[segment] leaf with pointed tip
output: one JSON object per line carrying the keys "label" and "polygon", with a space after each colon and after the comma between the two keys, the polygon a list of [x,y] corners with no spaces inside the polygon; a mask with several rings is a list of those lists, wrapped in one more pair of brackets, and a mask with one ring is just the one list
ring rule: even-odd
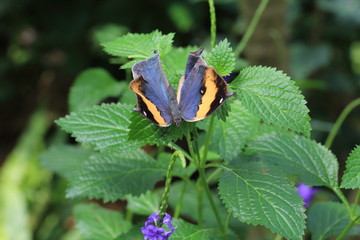
{"label": "leaf with pointed tip", "polygon": [[78,175],[70,180],[70,187],[67,192],[67,197],[76,197],[80,196],[98,199],[102,199],[106,202],[111,201],[115,201],[119,199],[123,199],[129,194],[137,196],[151,189],[157,181],[161,180],[166,170],[160,166],[154,159],[141,150],[130,150],[130,151],[119,153],[103,153],[94,156],[84,164],[84,168],[79,171]]}
{"label": "leaf with pointed tip", "polygon": [[132,149],[136,149],[140,147],[141,143],[134,141],[129,141],[128,138],[131,110],[131,106],[118,103],[119,104],[103,104],[100,106],[95,106],[88,110],[79,112],[75,112],[63,118],[56,120],[56,123],[63,129],[74,137],[75,137],[77,142],[94,146],[96,150],[118,151],[119,152]]}
{"label": "leaf with pointed tip", "polygon": [[128,88],[126,82],[119,82],[114,79],[106,70],[99,68],[84,70],[76,79],[74,83],[70,89],[69,100],[69,104],[70,112],[80,111],[88,109],[94,105],[100,103],[104,99],[108,97],[112,97],[119,96],[121,92]]}
{"label": "leaf with pointed tip", "polygon": [[276,165],[276,167],[289,174],[296,174],[301,177],[301,181],[308,185],[315,186],[326,186],[332,188],[336,188],[338,185],[338,164],[336,158],[327,148],[312,140],[302,136],[273,132],[261,136],[249,143],[247,150],[248,153],[258,154],[258,155],[262,161]]}
{"label": "leaf with pointed tip", "polygon": [[[309,230],[312,234],[312,239],[320,240],[330,238],[328,237],[339,235],[346,227],[350,223],[350,219],[349,214],[344,204],[336,202],[319,202],[312,205],[309,210],[308,215],[308,226]],[[348,234],[348,236],[352,235],[356,235],[360,234],[360,226],[356,224]],[[360,213],[360,211],[357,212]]]}
{"label": "leaf with pointed tip", "polygon": [[281,235],[288,239],[301,239],[304,233],[305,223],[305,216],[302,198],[296,192],[296,188],[290,185],[290,184],[283,174],[273,167],[254,160],[248,161],[244,160],[245,156],[242,156],[230,162],[219,182],[219,193],[228,211],[241,221],[250,224],[256,225],[260,224]]}
{"label": "leaf with pointed tip", "polygon": [[160,31],[156,30],[152,32],[147,34],[129,33],[113,41],[102,43],[103,48],[104,46],[104,51],[114,56],[133,58],[139,60],[145,59],[154,55],[154,50],[158,50],[161,58],[162,59],[165,54],[171,50],[174,34],[175,33],[170,33],[164,36]]}
{"label": "leaf with pointed tip", "polygon": [[221,41],[217,44],[215,46],[208,55],[206,59],[207,62],[209,66],[213,66],[217,73],[221,76],[226,76],[230,74],[234,69],[235,65],[235,57],[232,49],[230,46],[230,44],[227,39],[223,39],[225,40]]}
{"label": "leaf with pointed tip", "polygon": [[343,176],[341,186],[342,188],[351,189],[360,188],[360,146],[357,146],[350,154],[346,162],[346,169]]}
{"label": "leaf with pointed tip", "polygon": [[119,234],[126,232],[130,229],[132,223],[125,221],[125,220],[120,212],[108,210],[101,207],[95,204],[79,204],[74,207],[74,213],[76,221],[76,226],[85,240],[112,240],[116,238]]}
{"label": "leaf with pointed tip", "polygon": [[291,130],[301,133],[309,137],[311,128],[309,121],[310,119],[304,98],[299,89],[289,77],[280,71],[277,71],[273,68],[258,66],[254,67],[248,67],[242,70],[238,76],[233,81],[230,85],[235,89],[245,107],[251,112],[263,120],[265,123]]}

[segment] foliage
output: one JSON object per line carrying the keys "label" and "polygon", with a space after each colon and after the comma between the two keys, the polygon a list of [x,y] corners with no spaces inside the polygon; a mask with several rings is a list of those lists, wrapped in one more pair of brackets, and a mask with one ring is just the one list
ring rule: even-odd
{"label": "foliage", "polygon": [[[173,224],[176,229],[170,239],[213,239],[240,238],[239,233],[229,223],[231,217],[250,225],[262,225],[271,231],[288,239],[302,239],[306,228],[306,215],[302,200],[295,190],[296,178],[308,185],[327,187],[341,199],[343,203],[318,203],[308,213],[308,225],[314,239],[321,239],[335,235],[345,236],[356,230],[351,230],[360,217],[356,207],[352,208],[341,191],[338,181],[338,161],[330,149],[310,139],[311,127],[306,102],[300,90],[286,74],[271,67],[252,66],[242,69],[239,75],[229,84],[229,88],[237,94],[219,109],[219,120],[212,116],[200,123],[182,123],[181,128],[174,125],[167,128],[157,127],[137,113],[131,111],[133,106],[121,102],[108,104],[94,105],[111,96],[120,97],[124,92],[123,86],[102,70],[88,70],[77,78],[73,86],[69,100],[72,113],[55,121],[58,125],[78,142],[80,146],[54,146],[42,155],[43,164],[67,178],[69,182],[67,197],[76,198],[100,199],[106,202],[128,200],[127,214],[147,215],[161,204],[160,213],[167,206],[168,194],[171,188],[180,188],[177,203],[170,199],[169,203],[173,207],[176,219]],[[172,84],[184,73],[187,53],[198,49],[190,47],[180,48],[172,46],[174,33],[164,34],[157,30],[147,34],[127,34],[114,40],[101,43],[105,51],[113,56],[130,58],[121,68],[129,68],[137,62],[152,56],[154,50],[159,51],[165,73]],[[78,229],[85,239],[115,239],[142,238],[139,229],[142,224],[136,224],[136,218],[125,218],[118,212],[102,209],[95,205],[79,205],[74,208]],[[236,59],[229,42],[226,38],[205,54],[206,61],[222,76],[228,75],[234,70]],[[358,146],[349,156],[341,188],[359,188],[358,164],[359,152]],[[325,223],[337,222],[336,228],[329,230],[318,218],[318,214],[328,214]],[[157,149],[148,154],[140,147],[156,145]],[[197,225],[190,224],[179,217],[187,214]],[[177,151],[169,157],[165,152],[165,146]],[[171,183],[172,175],[179,177],[181,184]],[[181,140],[186,141],[189,153],[179,144]],[[183,206],[186,202],[197,206],[196,210]],[[165,191],[161,202],[157,195],[159,190]],[[166,175],[165,187],[156,184],[163,180]],[[218,184],[218,191],[210,187],[210,183]],[[183,159],[187,158],[173,168],[174,161]],[[210,152],[217,152],[216,159],[210,158]],[[188,186],[195,194],[185,194]],[[213,213],[205,219],[210,209]],[[171,162],[167,171],[166,162]],[[191,181],[197,177],[196,184]]]}

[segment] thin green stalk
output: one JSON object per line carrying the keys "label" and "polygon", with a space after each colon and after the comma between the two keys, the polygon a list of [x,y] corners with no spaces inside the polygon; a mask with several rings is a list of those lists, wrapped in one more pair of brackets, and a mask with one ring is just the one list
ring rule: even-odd
{"label": "thin green stalk", "polygon": [[159,224],[162,224],[162,221],[164,217],[168,204],[168,199],[170,191],[170,184],[171,186],[173,168],[175,164],[177,158],[178,158],[177,154],[179,153],[175,152],[172,156],[170,161],[168,167],[165,184],[164,192],[162,198],[161,205],[159,211]]}
{"label": "thin green stalk", "polygon": [[330,148],[332,144],[334,139],[340,128],[345,119],[352,110],[356,107],[360,105],[360,98],[354,100],[349,104],[347,105],[340,115],[336,121],[329,134],[325,142],[325,146],[328,148]]}
{"label": "thin green stalk", "polygon": [[261,16],[265,9],[269,1],[270,0],[262,0],[255,12],[255,13],[250,23],[248,28],[245,33],[242,39],[238,45],[235,50],[235,56],[239,56],[242,52],[253,34],[256,27],[259,21]]}
{"label": "thin green stalk", "polygon": [[211,39],[211,47],[212,49],[215,45],[216,37],[216,17],[214,4],[214,0],[208,0],[209,5],[210,17],[211,27],[210,25]]}
{"label": "thin green stalk", "polygon": [[166,145],[170,148],[174,150],[176,150],[182,152],[186,158],[187,158],[191,161],[194,162],[194,161],[193,157],[189,155],[186,151],[179,146],[173,143],[169,143],[171,144]]}
{"label": "thin green stalk", "polygon": [[[216,167],[215,171],[212,172],[207,178],[207,183],[211,183],[209,182],[213,181],[213,178],[218,178],[220,174],[224,173],[223,172],[223,169],[218,167]],[[207,164],[205,168],[207,168],[208,165]]]}
{"label": "thin green stalk", "polygon": [[357,217],[350,222],[343,231],[336,239],[337,240],[341,240],[345,238],[348,233],[355,224],[358,219],[360,219],[360,216]]}
{"label": "thin green stalk", "polygon": [[354,216],[351,209],[350,205],[346,198],[343,194],[341,190],[339,190],[341,189],[337,187],[333,189],[333,190],[340,199],[344,204],[346,206],[347,210],[349,213],[351,219],[355,218],[354,217]]}
{"label": "thin green stalk", "polygon": [[203,157],[202,163],[202,167],[204,165],[207,158],[208,149],[209,147],[212,135],[212,132],[214,123],[214,119],[215,115],[211,115],[210,118],[210,120],[207,133],[206,132],[206,137],[205,141]]}
{"label": "thin green stalk", "polygon": [[359,203],[360,197],[360,190],[358,190],[354,203],[352,211],[354,217],[356,215],[356,211],[358,203]]}
{"label": "thin green stalk", "polygon": [[229,224],[232,214],[232,212],[229,212],[226,218],[224,225],[224,233],[225,235],[228,228]]}
{"label": "thin green stalk", "polygon": [[214,214],[218,225],[221,230],[222,232],[223,230],[223,226],[219,213],[212,196],[208,185],[206,179],[206,175],[203,167],[198,169],[200,176],[200,180],[204,189],[206,194],[209,201]]}
{"label": "thin green stalk", "polygon": [[277,234],[274,239],[275,240],[281,240],[283,237],[281,235]]}
{"label": "thin green stalk", "polygon": [[197,192],[197,207],[198,221],[198,225],[201,227],[203,223],[203,193],[202,189],[203,189],[202,185],[198,182],[197,187],[198,191]]}
{"label": "thin green stalk", "polygon": [[186,139],[190,153],[191,157],[194,161],[195,165],[198,166],[200,160],[198,158],[197,160],[197,155],[195,154],[193,144],[191,140],[190,132],[188,130],[186,134]]}

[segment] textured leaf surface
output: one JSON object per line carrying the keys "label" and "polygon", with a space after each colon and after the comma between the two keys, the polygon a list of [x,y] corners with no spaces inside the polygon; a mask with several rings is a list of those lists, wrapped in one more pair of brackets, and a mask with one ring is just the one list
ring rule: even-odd
{"label": "textured leaf surface", "polygon": [[229,115],[225,122],[219,120],[215,120],[214,125],[213,135],[212,142],[212,149],[213,149],[222,156],[225,160],[229,161],[241,152],[241,150],[256,131],[260,124],[260,120],[245,109],[239,101],[234,101],[231,107],[232,110]]}
{"label": "textured leaf surface", "polygon": [[94,146],[96,150],[121,151],[138,148],[142,144],[135,141],[128,141],[128,134],[129,130],[128,127],[130,123],[130,117],[132,110],[131,106],[122,104],[103,104],[100,106],[95,106],[88,110],[80,112],[74,112],[67,116],[56,121],[59,126],[74,137],[76,138],[76,141]]}
{"label": "textured leaf surface", "polygon": [[[311,206],[308,213],[308,228],[312,235],[312,239],[316,240],[320,240],[330,238],[328,237],[339,235],[345,228],[350,222],[350,218],[345,206],[343,204],[335,202],[318,202]],[[356,235],[360,234],[360,225],[356,225],[347,235]]]}
{"label": "textured leaf surface", "polygon": [[74,197],[81,196],[90,198],[103,199],[105,202],[110,201],[115,201],[119,199],[124,199],[126,195],[131,194],[137,196],[151,189],[157,181],[161,180],[165,170],[159,166],[155,160],[141,150],[131,150],[131,151],[120,153],[104,153],[96,155],[86,162],[85,166],[79,173],[77,177],[71,179],[70,185],[71,186],[67,193],[67,197]]}
{"label": "textured leaf surface", "polygon": [[165,67],[164,70],[167,77],[170,83],[175,87],[178,83],[181,76],[185,74],[185,71],[187,59],[190,52],[193,52],[200,48],[196,47],[193,47],[189,46],[188,47],[182,48],[172,48],[166,55],[164,59],[164,63]]}
{"label": "textured leaf surface", "polygon": [[56,146],[52,147],[41,154],[40,159],[42,164],[47,168],[65,177],[66,178],[70,178],[76,176],[84,163],[87,160],[93,155],[97,153],[89,149],[84,149],[76,146],[66,145]]}
{"label": "textured leaf surface", "polygon": [[230,46],[230,44],[227,39],[224,39],[224,40],[218,43],[212,50],[208,56],[206,60],[208,64],[208,65],[213,66],[217,73],[221,76],[226,76],[230,74],[234,69],[235,65],[235,57],[232,49]]}
{"label": "textured leaf surface", "polygon": [[166,145],[171,142],[175,141],[183,137],[183,130],[185,133],[188,129],[192,130],[196,127],[194,123],[181,122],[181,127],[178,127],[174,124],[167,128],[159,127],[155,125],[145,118],[140,114],[136,112],[132,113],[129,136],[129,140],[140,141],[143,145],[148,144],[155,145],[153,144],[160,145]]}
{"label": "textured leaf surface", "polygon": [[242,70],[239,75],[230,85],[235,88],[240,99],[244,104],[245,107],[268,124],[272,124],[286,129],[290,129],[303,134],[309,137],[311,128],[309,122],[310,118],[308,114],[309,110],[306,106],[306,102],[298,88],[290,78],[281,72],[272,68],[258,66],[254,67],[249,67]]}
{"label": "textured leaf surface", "polygon": [[76,220],[76,226],[84,239],[95,240],[111,240],[115,239],[118,235],[127,231],[130,229],[131,225],[129,222],[125,221],[122,215],[118,212],[105,209],[95,204],[80,204],[75,206],[74,211],[75,216]]}
{"label": "textured leaf surface", "polygon": [[127,89],[127,84],[118,82],[109,74],[106,70],[98,68],[99,69],[90,69],[86,70],[79,75],[76,79],[70,90],[69,98],[69,102],[70,112],[85,110],[96,104],[100,103],[100,101],[108,97],[112,97],[117,96],[125,89]]}
{"label": "textured leaf surface", "polygon": [[134,34],[130,33],[115,40],[102,44],[104,48],[104,51],[114,56],[118,56],[139,59],[139,60],[147,58],[153,56],[154,50],[158,50],[161,58],[171,49],[174,33],[170,33],[164,36],[160,31],[156,30],[148,34]]}
{"label": "textured leaf surface", "polygon": [[343,188],[351,189],[360,188],[360,146],[357,146],[351,153],[348,158],[346,162],[346,169],[343,176],[341,186]]}
{"label": "textured leaf surface", "polygon": [[280,169],[289,174],[297,174],[301,177],[301,181],[308,185],[315,186],[327,186],[331,188],[337,187],[338,175],[338,164],[335,157],[327,148],[316,142],[302,136],[278,133],[270,133],[259,137],[250,143],[248,147],[248,153],[257,153],[261,160],[277,165],[276,166]]}
{"label": "textured leaf surface", "polygon": [[177,228],[175,230],[169,239],[172,240],[197,240],[202,239],[200,240],[205,240],[209,239],[209,234],[211,234],[213,230],[209,229],[199,228],[198,226],[188,223],[180,219],[174,219],[172,225]]}
{"label": "textured leaf surface", "polygon": [[159,192],[151,192],[149,191],[144,194],[142,194],[139,196],[132,196],[130,195],[126,196],[127,204],[127,210],[128,210],[135,214],[143,215],[148,216],[152,213],[157,212],[159,211],[160,201],[161,196]]}
{"label": "textured leaf surface", "polygon": [[270,166],[264,165],[259,162],[253,161],[247,162],[237,159],[231,162],[224,174],[221,178],[219,184],[219,191],[221,198],[229,212],[233,212],[233,216],[246,223],[256,225],[260,224],[281,235],[288,239],[301,239],[304,232],[305,224],[305,219],[303,204],[301,197],[296,192],[296,188],[290,185],[286,178],[274,168]]}

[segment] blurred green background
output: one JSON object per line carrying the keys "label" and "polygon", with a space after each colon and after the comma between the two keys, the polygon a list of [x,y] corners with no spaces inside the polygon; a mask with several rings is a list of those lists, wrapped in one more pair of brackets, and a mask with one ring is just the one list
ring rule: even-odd
{"label": "blurred green background", "polygon": [[[8,231],[13,231],[15,237],[7,239],[78,239],[71,214],[73,201],[65,199],[66,182],[43,167],[38,157],[42,150],[53,143],[71,140],[54,125],[53,120],[67,114],[67,99],[70,86],[80,72],[91,67],[101,67],[107,69],[117,80],[125,80],[130,76],[105,54],[99,44],[127,33],[147,33],[157,29],[165,33],[176,32],[174,45],[179,46],[195,45],[209,47],[210,35],[209,6],[206,0],[174,0],[103,1],[88,0],[66,1],[24,0],[1,0],[0,5],[0,104],[1,108],[0,123],[0,239]],[[276,67],[291,76],[302,90],[308,103],[313,129],[312,138],[323,143],[336,118],[346,105],[360,96],[360,0],[271,0],[244,52],[239,57],[237,71],[247,65],[263,65]],[[260,1],[256,0],[215,0],[217,23],[217,40],[228,38],[234,50],[242,37]],[[346,120],[334,142],[332,151],[340,158],[340,168],[344,169],[344,160],[360,139],[360,109],[355,109]]]}

